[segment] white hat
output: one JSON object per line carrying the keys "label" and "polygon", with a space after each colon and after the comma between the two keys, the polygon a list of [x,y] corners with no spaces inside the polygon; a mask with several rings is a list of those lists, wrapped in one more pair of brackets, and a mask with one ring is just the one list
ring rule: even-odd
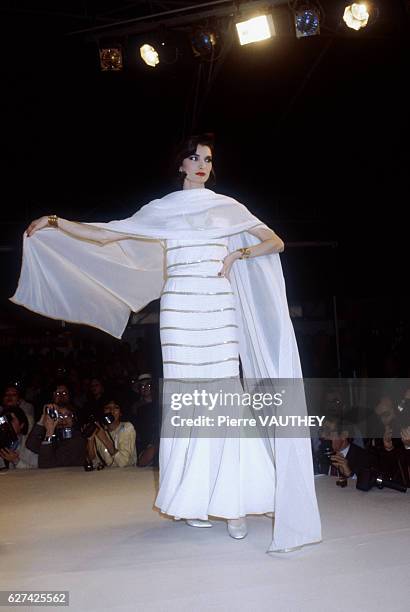
{"label": "white hat", "polygon": [[140,375],[139,375],[137,379],[137,382],[139,382],[143,380],[147,380],[147,379],[151,380],[152,378],[151,374],[145,373]]}

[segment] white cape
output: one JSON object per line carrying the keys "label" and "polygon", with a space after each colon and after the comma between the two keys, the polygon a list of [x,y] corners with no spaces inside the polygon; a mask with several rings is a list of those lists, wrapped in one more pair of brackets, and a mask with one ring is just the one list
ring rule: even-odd
{"label": "white cape", "polygon": [[[159,298],[166,276],[163,239],[205,239],[229,236],[229,251],[259,243],[258,239],[245,230],[264,224],[236,200],[207,189],[178,190],[147,204],[128,219],[86,225],[131,235],[125,239],[103,245],[92,241],[79,239],[52,227],[35,232],[29,239],[24,234],[22,268],[17,290],[9,300],[47,317],[94,326],[120,339],[132,312],[137,312],[153,300]],[[230,279],[237,304],[239,335],[239,349],[244,379],[302,379],[298,349],[288,307],[285,286],[279,254],[271,254],[234,262],[230,272]],[[275,459],[276,481],[273,539],[268,552],[289,549],[321,541],[321,525],[315,492],[310,437],[269,437]],[[301,414],[306,414],[305,402]]]}

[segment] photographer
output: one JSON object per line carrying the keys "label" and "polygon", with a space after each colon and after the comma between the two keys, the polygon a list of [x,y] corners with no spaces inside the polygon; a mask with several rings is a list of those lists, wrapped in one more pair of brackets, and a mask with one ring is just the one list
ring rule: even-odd
{"label": "photographer", "polygon": [[74,426],[74,414],[71,408],[54,404],[45,404],[41,419],[35,424],[26,441],[26,447],[33,452],[38,454],[38,468],[46,468],[76,466],[82,466],[85,460],[86,444],[80,432]]}
{"label": "photographer", "polygon": [[369,451],[360,447],[353,442],[353,438],[348,435],[353,427],[340,417],[335,417],[327,416],[324,422],[320,437],[320,443],[317,453],[316,461],[320,466],[320,472],[330,475],[337,475],[348,478],[356,475],[361,469],[370,467],[375,463],[375,459]]}
{"label": "photographer", "polygon": [[379,418],[383,437],[369,439],[369,445],[377,455],[378,459],[378,466],[380,471],[387,478],[402,484],[408,488],[410,485],[410,390],[406,389],[397,407],[391,399],[387,397],[382,397],[375,408],[375,414]]}
{"label": "photographer", "polygon": [[159,410],[155,395],[153,391],[153,381],[150,374],[143,374],[138,377],[137,381],[140,398],[139,402],[135,404],[133,413],[132,422],[136,430],[136,441],[138,458],[137,463],[138,467],[158,466],[159,440]]}
{"label": "photographer", "polygon": [[391,401],[387,405],[384,397],[376,406],[375,411],[384,427],[384,434],[383,438],[372,438],[371,444],[377,454],[378,459],[379,469],[384,475],[387,478],[402,484],[407,487],[410,487],[410,389],[406,389],[397,407]]}
{"label": "photographer", "polygon": [[[16,406],[14,408],[4,411],[1,416],[7,421],[7,425],[14,431],[13,441],[9,436],[5,435],[6,439],[3,444],[2,437],[0,440],[0,469],[6,468],[13,469],[29,469],[38,467],[38,456],[27,448],[25,443],[27,436],[29,425],[27,416],[20,407]],[[4,427],[5,432],[9,427]]]}
{"label": "photographer", "polygon": [[28,426],[30,430],[34,423],[34,409],[33,405],[27,402],[22,398],[20,390],[17,386],[13,385],[9,385],[5,387],[0,407],[0,414],[2,414],[6,411],[11,410],[15,407],[19,408],[24,412],[26,416],[28,421]]}
{"label": "photographer", "polygon": [[104,414],[103,423],[105,419],[106,424],[103,427],[99,422],[95,422],[95,429],[87,439],[87,459],[95,465],[98,460],[97,454],[106,466],[127,467],[136,465],[136,436],[134,426],[129,422],[121,422],[121,407],[114,401],[109,401],[103,408]]}

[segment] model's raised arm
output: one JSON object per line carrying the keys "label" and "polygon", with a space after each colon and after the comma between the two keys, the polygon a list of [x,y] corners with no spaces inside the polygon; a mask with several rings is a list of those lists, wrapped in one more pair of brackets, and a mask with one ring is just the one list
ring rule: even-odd
{"label": "model's raised arm", "polygon": [[[77,238],[92,241],[101,244],[106,244],[117,240],[121,240],[133,237],[130,235],[121,233],[103,229],[104,228],[93,227],[84,223],[66,220],[67,219],[58,218],[57,224],[59,229]],[[28,226],[26,232],[28,237],[32,236],[34,232],[43,229],[49,225],[49,216],[44,216],[34,221]]]}

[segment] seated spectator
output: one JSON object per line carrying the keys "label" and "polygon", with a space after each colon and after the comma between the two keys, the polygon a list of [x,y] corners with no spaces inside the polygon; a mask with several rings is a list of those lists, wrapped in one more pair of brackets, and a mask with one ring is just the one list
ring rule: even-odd
{"label": "seated spectator", "polygon": [[136,436],[134,426],[129,422],[121,422],[121,407],[113,399],[104,406],[104,417],[109,415],[113,418],[112,422],[103,426],[96,420],[96,428],[93,433],[88,439],[87,446],[87,458],[96,467],[99,457],[103,464],[109,467],[127,467],[136,465]]}
{"label": "seated spectator", "polygon": [[34,424],[34,409],[33,405],[25,401],[22,397],[19,388],[13,385],[8,385],[4,390],[0,411],[0,414],[5,411],[18,407],[22,409],[26,416],[28,420],[29,431]]}
{"label": "seated spectator", "polygon": [[38,454],[38,468],[46,468],[76,466],[84,466],[86,455],[86,441],[82,436],[80,431],[76,428],[74,423],[75,417],[73,410],[67,406],[60,406],[53,403],[44,405],[43,414],[39,422],[35,424],[26,441],[26,447],[33,452]]}
{"label": "seated spectator", "polygon": [[138,402],[134,405],[133,412],[132,422],[136,430],[137,450],[138,459],[136,464],[140,467],[144,467],[154,465],[158,465],[159,439],[159,413],[158,406],[153,397],[153,382],[150,374],[143,374],[138,377],[138,382],[140,398]]}
{"label": "seated spectator", "polygon": [[355,444],[349,434],[353,429],[351,425],[344,421],[339,417],[329,417],[325,419],[321,433],[320,438],[321,443],[316,452],[315,463],[319,468],[319,473],[348,477],[356,476],[360,469],[368,468],[376,464],[376,460],[368,450],[362,448]]}
{"label": "seated spectator", "polygon": [[374,438],[374,445],[384,446],[383,439],[386,438],[393,442],[393,445],[400,445],[399,439],[400,441],[401,420],[402,416],[393,401],[391,397],[386,395],[381,397],[374,409],[375,421],[375,429],[374,434],[379,434],[380,438]]}
{"label": "seated spectator", "polygon": [[30,469],[38,467],[38,456],[27,448],[25,442],[26,442],[29,426],[28,420],[26,415],[20,407],[16,406],[14,408],[4,411],[2,416],[6,418],[14,430],[18,438],[11,448],[0,448],[0,468],[19,469]]}
{"label": "seated spectator", "polygon": [[374,451],[377,456],[378,462],[378,468],[384,477],[395,481],[402,484],[407,487],[410,487],[410,412],[409,399],[410,391],[406,390],[402,399],[399,404],[397,409],[390,397],[385,396],[381,398],[375,408],[375,413],[380,421],[383,437],[375,437],[368,440],[369,447]]}
{"label": "seated spectator", "polygon": [[383,473],[393,480],[400,483],[409,488],[410,488],[410,421],[409,424],[401,429],[401,436],[402,446],[392,450],[389,457],[390,461],[388,465],[385,464],[380,466]]}
{"label": "seated spectator", "polygon": [[322,413],[327,416],[335,418],[338,417],[342,417],[349,421],[353,442],[358,446],[364,448],[364,442],[360,427],[358,426],[357,421],[356,408],[349,406],[346,397],[346,393],[340,388],[335,388],[331,389],[328,389],[325,395],[322,407]]}

